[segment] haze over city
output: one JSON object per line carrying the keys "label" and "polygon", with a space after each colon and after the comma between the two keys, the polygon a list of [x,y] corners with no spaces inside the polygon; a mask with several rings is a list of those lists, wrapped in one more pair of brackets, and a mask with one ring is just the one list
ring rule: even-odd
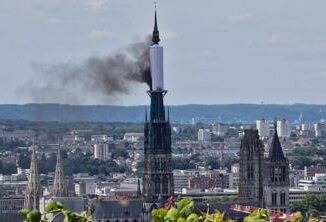
{"label": "haze over city", "polygon": [[[165,86],[170,92],[166,99],[166,104],[181,104],[266,103],[280,103],[284,104],[301,103],[325,103],[326,59],[325,24],[325,1],[317,1],[311,2],[299,0],[281,1],[218,1],[214,0],[200,1],[191,0],[183,1],[164,0],[158,2],[160,30],[164,52]],[[0,39],[0,103],[28,103],[33,102],[83,104],[116,104],[129,105],[148,104],[148,99],[143,93],[149,88],[144,84],[131,84],[129,94],[116,94],[108,97],[103,94],[85,90],[74,81],[62,87],[44,88],[45,82],[54,80],[54,76],[49,80],[44,70],[60,64],[79,64],[91,57],[110,55],[124,51],[132,44],[143,40],[152,30],[153,5],[150,1],[140,0],[136,1],[126,0],[78,0],[72,1],[32,0],[28,1],[2,0],[0,4],[0,20],[2,31]],[[45,90],[58,93],[49,97]]]}

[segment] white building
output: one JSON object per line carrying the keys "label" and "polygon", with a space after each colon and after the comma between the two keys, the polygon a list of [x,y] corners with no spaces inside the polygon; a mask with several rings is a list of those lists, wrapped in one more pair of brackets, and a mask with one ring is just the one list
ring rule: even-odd
{"label": "white building", "polygon": [[270,129],[269,122],[265,119],[259,119],[261,120],[256,120],[256,128],[258,131],[260,137],[269,137],[270,135]]}
{"label": "white building", "polygon": [[102,143],[95,143],[94,146],[94,158],[96,159],[103,160],[103,161],[111,159],[111,153],[109,148],[109,144],[104,142],[100,142]]}
{"label": "white building", "polygon": [[299,180],[299,189],[301,189],[307,191],[320,191],[325,192],[326,190],[326,174],[315,174],[315,176],[310,180],[306,179],[302,180]]}
{"label": "white building", "polygon": [[137,142],[144,138],[144,133],[134,133],[130,132],[132,133],[125,133],[124,136],[123,140],[127,141],[128,142]]}
{"label": "white building", "polygon": [[288,120],[284,119],[277,121],[277,130],[279,137],[288,137],[286,138],[290,137],[290,125]]}
{"label": "white building", "polygon": [[207,142],[211,141],[211,133],[209,129],[199,129],[198,132],[198,141],[205,142]]}
{"label": "white building", "polygon": [[91,182],[83,181],[84,182],[75,183],[75,193],[77,196],[94,195],[96,192],[96,184],[95,182]]}
{"label": "white building", "polygon": [[186,171],[180,170],[173,170],[174,186],[174,190],[177,192],[181,192],[183,188],[188,188],[188,179],[190,178],[191,174],[184,172]]}
{"label": "white building", "polygon": [[317,123],[315,124],[314,125],[315,137],[320,137],[325,133],[326,129],[326,128],[325,124],[321,123]]}
{"label": "white building", "polygon": [[218,136],[219,136],[223,137],[226,133],[228,129],[228,125],[223,124],[219,123],[217,125],[213,125],[212,128],[212,133]]}
{"label": "white building", "polygon": [[111,137],[107,135],[103,134],[104,135],[92,135],[91,137],[91,141],[96,143],[97,142],[110,142],[108,141],[112,142],[114,140],[113,137]]}

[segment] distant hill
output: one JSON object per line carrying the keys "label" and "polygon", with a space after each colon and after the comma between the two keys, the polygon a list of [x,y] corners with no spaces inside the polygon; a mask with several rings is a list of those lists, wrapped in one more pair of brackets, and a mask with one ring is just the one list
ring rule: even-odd
{"label": "distant hill", "polygon": [[[286,118],[293,122],[298,121],[301,114],[303,122],[316,122],[326,118],[326,105],[309,105],[305,104],[283,105],[271,105],[241,104],[231,104],[229,105],[190,105],[170,106],[170,118],[171,122],[186,123],[190,123],[192,118],[198,118],[200,122],[205,122],[209,123],[214,122],[237,123],[254,123],[255,120],[263,117],[268,119],[281,118]],[[40,104],[28,104],[24,105],[0,105],[0,119],[11,120],[46,121],[73,122],[143,122],[145,114],[145,106],[119,106],[103,105],[99,106],[83,105]]]}

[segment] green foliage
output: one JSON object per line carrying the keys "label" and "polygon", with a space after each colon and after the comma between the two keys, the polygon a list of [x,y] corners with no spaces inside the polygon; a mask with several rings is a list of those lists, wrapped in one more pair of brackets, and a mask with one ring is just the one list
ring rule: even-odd
{"label": "green foliage", "polygon": [[79,213],[68,211],[70,210],[65,209],[63,205],[61,203],[52,201],[46,205],[45,209],[45,213],[43,216],[39,211],[35,210],[29,211],[27,209],[23,209],[19,211],[20,216],[23,218],[23,222],[48,222],[49,213],[53,217],[60,216],[58,215],[63,215],[64,221],[65,222],[92,222],[92,219],[90,215],[86,212]]}
{"label": "green foliage", "polygon": [[210,214],[201,212],[196,212],[194,206],[194,204],[191,198],[187,198],[180,200],[175,206],[168,209],[163,208],[157,209],[152,210],[151,214],[152,218],[152,222],[223,222],[224,220],[224,214],[218,211],[215,212]]}
{"label": "green foliage", "polygon": [[296,212],[292,214],[291,214],[286,218],[285,222],[303,222],[304,220],[304,218],[301,212]]}
{"label": "green foliage", "polygon": [[325,194],[323,195],[309,195],[305,197],[302,201],[293,203],[291,206],[291,210],[292,212],[299,211],[303,214],[305,215],[307,213],[312,211],[316,211],[322,214],[326,214],[326,196]]}
{"label": "green foliage", "polygon": [[266,209],[260,209],[256,210],[246,217],[244,218],[244,222],[265,222],[269,221],[269,217],[268,213]]}

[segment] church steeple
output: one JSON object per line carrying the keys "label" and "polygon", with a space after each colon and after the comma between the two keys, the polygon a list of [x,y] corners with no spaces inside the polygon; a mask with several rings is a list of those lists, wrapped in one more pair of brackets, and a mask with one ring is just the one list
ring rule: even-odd
{"label": "church steeple", "polygon": [[277,130],[277,125],[275,120],[274,125],[274,133],[272,141],[269,152],[269,154],[268,158],[273,161],[285,160],[285,158],[278,135]]}
{"label": "church steeple", "polygon": [[152,39],[153,44],[159,44],[160,40],[159,36],[159,32],[157,22],[157,17],[156,6],[156,2],[155,4],[155,14],[154,23],[154,27]]}
{"label": "church steeple", "polygon": [[41,187],[39,178],[37,162],[36,153],[35,147],[33,145],[33,148],[31,160],[30,169],[28,182],[25,194],[24,204],[24,208],[30,210],[37,209],[38,211],[39,207],[39,201],[41,193]]}
{"label": "church steeple", "polygon": [[68,195],[67,188],[65,182],[64,173],[62,164],[61,151],[60,147],[59,146],[57,157],[56,167],[55,172],[55,176],[52,191],[52,195],[56,197],[67,197]]}

